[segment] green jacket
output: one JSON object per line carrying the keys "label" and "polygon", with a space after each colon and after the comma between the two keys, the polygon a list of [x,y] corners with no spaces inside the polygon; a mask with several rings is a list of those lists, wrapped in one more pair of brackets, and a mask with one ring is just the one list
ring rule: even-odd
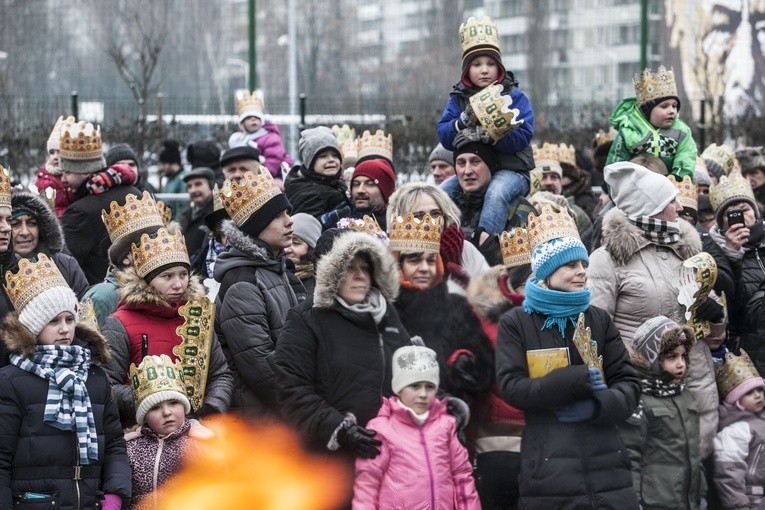
{"label": "green jacket", "polygon": [[658,129],[652,126],[642,113],[635,98],[628,98],[621,101],[610,117],[610,122],[618,132],[607,157],[606,164],[622,161],[627,161],[640,154],[646,154],[658,157],[664,162],[669,172],[681,178],[687,175],[693,178],[695,170],[697,154],[697,148],[690,129],[688,125],[678,118],[669,129]]}
{"label": "green jacket", "polygon": [[[186,171],[182,170],[172,176],[170,176],[162,187],[162,193],[186,193],[186,183],[182,180],[186,175]],[[173,211],[173,218],[176,222],[180,217],[181,213],[185,210],[188,205],[188,200],[167,200],[167,206]]]}
{"label": "green jacket", "polygon": [[89,298],[92,300],[98,323],[99,329],[103,326],[105,319],[110,315],[116,311],[119,301],[119,291],[116,274],[114,269],[110,269],[106,276],[104,281],[91,287],[82,298],[83,303]]}

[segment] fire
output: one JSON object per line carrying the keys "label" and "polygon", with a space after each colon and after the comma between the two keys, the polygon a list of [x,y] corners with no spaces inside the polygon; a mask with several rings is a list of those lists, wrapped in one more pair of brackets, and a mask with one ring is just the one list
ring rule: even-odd
{"label": "fire", "polygon": [[339,508],[350,501],[351,479],[348,467],[338,460],[307,453],[302,449],[298,436],[283,425],[271,424],[251,424],[230,416],[221,416],[205,420],[205,426],[214,432],[214,437],[196,441],[194,451],[188,457],[184,469],[161,487],[157,494],[147,495],[138,509],[160,508],[164,510],[212,509],[219,510],[258,509],[263,510],[329,510]]}

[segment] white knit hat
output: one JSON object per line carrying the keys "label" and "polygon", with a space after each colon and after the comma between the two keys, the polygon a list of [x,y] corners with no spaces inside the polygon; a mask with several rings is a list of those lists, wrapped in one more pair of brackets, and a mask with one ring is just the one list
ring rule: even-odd
{"label": "white knit hat", "polygon": [[422,346],[417,346],[413,345],[400,348],[394,352],[393,356],[392,373],[392,389],[395,394],[399,394],[402,389],[411,384],[424,381],[432,383],[438,387],[439,381],[439,367],[436,358],[436,353],[432,349]]}
{"label": "white knit hat", "polygon": [[659,214],[674,200],[678,193],[678,189],[665,177],[635,163],[629,162],[617,162],[606,166],[604,170],[604,177],[611,190],[611,196],[617,207],[621,210],[630,218],[636,218],[640,216],[653,216]]}
{"label": "white knit hat", "polygon": [[145,421],[145,415],[156,405],[169,400],[177,400],[183,403],[186,414],[190,413],[191,409],[190,402],[185,394],[171,390],[163,390],[151,394],[142,400],[138,406],[136,412],[136,420],[139,425],[143,426]]}
{"label": "white knit hat", "polygon": [[58,315],[63,312],[70,312],[77,319],[77,304],[78,302],[74,293],[69,287],[58,286],[47,289],[33,298],[29,302],[19,313],[19,320],[26,327],[37,337],[47,324]]}

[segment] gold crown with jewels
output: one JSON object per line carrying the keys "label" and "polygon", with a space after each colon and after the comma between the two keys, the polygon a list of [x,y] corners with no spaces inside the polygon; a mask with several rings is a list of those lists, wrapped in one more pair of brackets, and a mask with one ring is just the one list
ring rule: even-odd
{"label": "gold crown with jewels", "polygon": [[605,143],[612,142],[615,138],[618,132],[611,126],[608,131],[601,129],[595,134],[593,141],[593,149],[596,149]]}
{"label": "gold crown with jewels", "polygon": [[439,253],[440,247],[441,228],[443,222],[442,218],[433,219],[429,214],[425,214],[421,220],[416,218],[411,212],[402,217],[400,216],[391,218],[390,233],[390,250],[400,253]]}
{"label": "gold crown with jewels", "polygon": [[559,146],[559,162],[562,164],[567,164],[573,167],[576,167],[576,151],[574,146],[561,143]]}
{"label": "gold crown with jewels", "polygon": [[393,158],[393,140],[390,134],[386,136],[383,130],[379,129],[374,134],[367,130],[364,131],[357,141],[358,145],[358,150],[357,154],[359,159],[370,156],[378,156],[386,159],[392,162]]}
{"label": "gold crown with jewels", "polygon": [[149,396],[162,391],[172,391],[186,395],[186,385],[184,381],[183,370],[179,362],[175,362],[165,354],[145,356],[137,367],[133,362],[130,366],[129,375],[136,405],[137,406]]}
{"label": "gold crown with jewels", "polygon": [[376,219],[372,216],[364,215],[361,219],[357,218],[345,218],[338,221],[337,226],[339,228],[365,233],[374,237],[387,239],[388,237],[382,229]]}
{"label": "gold crown with jewels", "polygon": [[490,46],[500,52],[499,37],[496,25],[487,15],[480,19],[474,17],[470,17],[467,22],[460,25],[459,32],[459,37],[463,55],[463,59],[473,52]]}
{"label": "gold crown with jewels", "polygon": [[551,240],[567,237],[571,237],[579,239],[579,234],[575,221],[566,209],[559,209],[549,205],[542,206],[539,215],[532,212],[528,215],[528,220],[527,229],[529,241],[529,251],[532,252],[539,246]]}
{"label": "gold crown with jewels", "polygon": [[358,143],[356,137],[356,133],[355,129],[346,124],[340,126],[334,124],[331,128],[338,141],[343,159],[351,158],[355,160],[358,156]]}
{"label": "gold crown with jewels", "polygon": [[189,258],[184,238],[180,230],[172,234],[167,229],[162,227],[152,234],[145,233],[141,235],[140,242],[131,244],[131,252],[133,256],[133,267],[138,275],[143,278],[156,269],[169,264],[181,264],[190,265]]}
{"label": "gold crown with jewels", "polygon": [[538,169],[542,172],[553,171],[562,176],[562,169],[560,165],[560,146],[546,142],[540,146],[536,144],[532,144],[533,156],[535,165],[535,169]]}
{"label": "gold crown with jewels", "polygon": [[54,143],[59,145],[61,137],[61,131],[66,127],[71,125],[75,123],[75,119],[72,115],[65,118],[63,116],[59,116],[52,130],[48,140],[48,144]]}
{"label": "gold crown with jewels", "polygon": [[524,120],[516,120],[521,113],[518,109],[512,107],[513,101],[510,95],[502,95],[503,85],[495,83],[474,94],[469,100],[479,122],[484,129],[494,141],[498,141],[506,134],[523,124]]}
{"label": "gold crown with jewels", "polygon": [[250,113],[261,118],[264,113],[264,102],[262,92],[258,90],[256,90],[251,93],[248,91],[243,91],[236,96],[235,101],[236,113],[240,116]]}
{"label": "gold crown with jewels", "polygon": [[761,378],[752,361],[748,354],[741,348],[741,356],[736,356],[733,352],[728,352],[725,356],[725,363],[721,364],[714,363],[715,377],[719,393],[724,398],[737,387],[744,382],[750,379],[757,378]]}
{"label": "gold crown with jewels", "polygon": [[682,180],[678,182],[675,177],[675,176],[671,174],[667,176],[668,179],[678,191],[678,194],[676,198],[679,204],[683,207],[692,209],[696,211],[698,210],[698,198],[697,185],[692,181],[691,177],[686,175]]}
{"label": "gold crown with jewels", "polygon": [[203,404],[209,367],[209,363],[213,334],[213,323],[215,315],[215,306],[208,298],[203,296],[187,303],[179,308],[178,312],[180,316],[184,318],[184,323],[175,330],[182,339],[181,343],[173,348],[173,353],[181,359],[178,363],[183,373],[185,385],[185,393],[189,399],[192,409],[198,410]]}
{"label": "gold crown with jewels", "polygon": [[674,72],[672,68],[668,70],[665,66],[661,65],[654,74],[649,68],[645,69],[640,76],[636,75],[633,78],[633,83],[635,87],[637,101],[639,105],[643,105],[652,101],[670,96],[678,96]]}
{"label": "gold crown with jewels", "polygon": [[12,209],[11,192],[11,183],[10,168],[7,169],[0,164],[0,207],[7,207]]}
{"label": "gold crown with jewels", "polygon": [[225,210],[237,226],[241,226],[251,216],[265,205],[272,198],[282,193],[269,172],[260,166],[257,172],[249,171],[245,173],[241,183],[226,180],[218,194]]}
{"label": "gold crown with jewels", "polygon": [[37,261],[33,262],[28,259],[19,259],[18,270],[15,274],[8,270],[5,276],[6,282],[4,286],[7,294],[13,305],[14,309],[21,310],[34,298],[45,291],[57,287],[69,287],[55,263],[44,254],[40,253],[37,257]]}
{"label": "gold crown with jewels", "polygon": [[67,125],[61,129],[60,146],[60,158],[74,161],[85,161],[96,160],[103,157],[103,151],[100,126],[95,128],[91,123],[79,122]]}
{"label": "gold crown with jewels", "polygon": [[100,331],[97,316],[92,298],[88,297],[82,302],[78,303],[78,326],[83,326],[97,332]]}
{"label": "gold crown with jewels", "polygon": [[503,263],[504,266],[509,269],[515,267],[531,263],[528,235],[526,230],[522,228],[515,228],[510,231],[503,231],[500,240],[500,245]]}
{"label": "gold crown with jewels", "polygon": [[722,176],[719,180],[718,184],[710,186],[709,195],[710,202],[714,210],[717,211],[721,204],[739,200],[746,200],[756,204],[752,189],[748,180],[739,173],[735,172],[727,176]]}
{"label": "gold crown with jewels", "polygon": [[703,152],[701,156],[705,160],[711,161],[721,167],[725,175],[730,175],[736,165],[736,157],[734,151],[726,144],[719,145],[715,144],[710,144]]}
{"label": "gold crown with jewels", "polygon": [[121,206],[115,201],[110,202],[109,210],[102,210],[101,215],[112,244],[137,231],[148,228],[165,226],[165,216],[170,210],[161,208],[148,191],[144,191],[140,198],[133,194],[127,194],[125,201],[125,205]]}

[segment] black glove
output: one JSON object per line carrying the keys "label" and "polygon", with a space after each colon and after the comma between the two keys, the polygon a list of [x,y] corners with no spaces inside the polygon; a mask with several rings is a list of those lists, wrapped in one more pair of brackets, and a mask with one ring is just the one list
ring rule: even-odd
{"label": "black glove", "polygon": [[351,214],[351,210],[350,206],[346,205],[341,207],[334,210],[328,212],[320,216],[319,220],[322,225],[323,230],[336,227],[337,222]]}
{"label": "black glove", "polygon": [[711,298],[707,298],[707,300],[698,307],[696,311],[696,317],[701,320],[709,321],[713,323],[718,323],[725,317],[723,306]]}
{"label": "black glove", "polygon": [[220,413],[214,407],[208,404],[203,404],[198,410],[194,412],[189,415],[190,418],[194,418],[200,420],[205,417],[211,415]]}
{"label": "black glove", "polygon": [[479,245],[481,233],[485,231],[482,227],[478,227],[473,233],[469,240],[479,251],[483,255],[490,267],[501,264],[503,263],[499,238],[496,234],[490,234],[488,238],[483,243]]}
{"label": "black glove", "polygon": [[371,459],[376,457],[380,452],[379,448],[382,444],[380,440],[374,439],[376,432],[372,430],[367,429],[356,424],[350,424],[348,427],[342,428],[338,431],[337,438],[339,444],[347,450],[354,453],[358,457]]}
{"label": "black glove", "polygon": [[456,418],[456,430],[458,438],[463,445],[466,445],[465,429],[470,419],[470,409],[466,402],[456,397],[445,397],[447,404],[447,412]]}
{"label": "black glove", "polygon": [[466,353],[460,353],[452,364],[452,367],[461,380],[474,387],[477,383],[477,378],[476,376],[477,368],[474,357],[471,356]]}

